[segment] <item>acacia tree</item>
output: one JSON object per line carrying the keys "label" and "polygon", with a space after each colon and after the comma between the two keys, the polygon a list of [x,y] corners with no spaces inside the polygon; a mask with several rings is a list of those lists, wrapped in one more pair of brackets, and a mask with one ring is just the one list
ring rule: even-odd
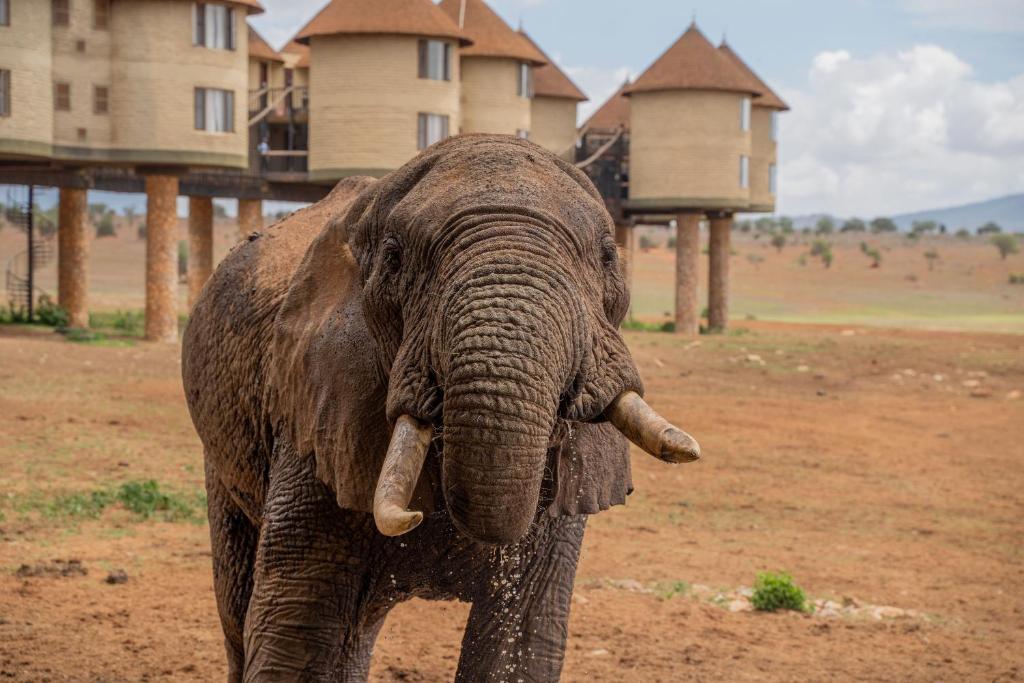
{"label": "acacia tree", "polygon": [[1008,256],[1019,252],[1019,247],[1017,239],[1014,235],[1001,233],[993,235],[991,242],[997,249],[1002,260],[1005,260]]}
{"label": "acacia tree", "polygon": [[783,248],[787,244],[787,239],[785,235],[778,232],[774,233],[771,239],[771,245],[776,248],[777,252],[781,253]]}
{"label": "acacia tree", "polygon": [[870,226],[872,232],[877,234],[895,232],[898,230],[898,226],[890,218],[884,217],[877,217],[871,221]]}

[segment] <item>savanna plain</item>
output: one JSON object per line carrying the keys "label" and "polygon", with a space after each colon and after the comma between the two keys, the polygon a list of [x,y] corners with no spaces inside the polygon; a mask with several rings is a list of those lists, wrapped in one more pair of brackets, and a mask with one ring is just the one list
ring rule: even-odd
{"label": "savanna plain", "polygon": [[[781,250],[741,232],[734,237],[732,330],[692,339],[655,331],[672,307],[673,252],[664,245],[666,234],[652,229],[635,262],[634,325],[624,333],[644,377],[651,405],[700,439],[705,455],[700,463],[672,468],[633,450],[634,492],[627,504],[590,518],[575,591],[564,677],[565,681],[1024,681],[1024,286],[1009,284],[1010,275],[1024,272],[1024,254],[1003,259],[985,238],[835,235],[831,268],[808,254],[813,238],[794,236]],[[99,334],[72,341],[42,326],[0,325],[0,678],[18,681],[221,681],[225,667],[212,587],[201,448],[189,420],[180,383],[179,347],[140,342],[144,246],[133,227],[120,224],[117,235],[93,242],[90,290]],[[413,601],[394,609],[375,648],[373,681],[447,681],[454,675],[467,605]],[[751,609],[750,589],[762,571],[787,571],[807,595],[809,610],[768,613]],[[0,229],[0,261],[20,249],[20,232]],[[217,226],[217,254],[222,257],[236,237],[226,220]],[[52,264],[40,273],[42,289],[56,290]],[[859,246],[865,240],[882,255],[877,269]]]}

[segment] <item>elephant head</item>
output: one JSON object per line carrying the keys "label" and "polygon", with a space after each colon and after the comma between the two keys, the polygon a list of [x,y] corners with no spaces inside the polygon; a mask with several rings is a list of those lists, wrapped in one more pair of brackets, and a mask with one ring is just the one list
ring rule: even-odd
{"label": "elephant head", "polygon": [[[348,329],[346,342],[362,363],[376,367],[388,424],[394,425],[383,462],[350,442],[348,458],[362,458],[377,475],[373,508],[380,531],[395,536],[416,527],[423,514],[407,510],[429,450],[444,504],[458,530],[481,542],[508,543],[523,537],[541,507],[544,484],[560,466],[551,455],[572,454],[571,443],[580,432],[606,421],[637,445],[671,463],[698,458],[697,442],[656,415],[639,396],[644,392],[634,363],[617,329],[628,308],[628,292],[620,273],[612,221],[592,184],[577,168],[530,143],[506,136],[464,136],[439,143],[378,183],[361,182],[361,193],[309,249],[277,324],[291,331],[277,346],[303,358],[290,384],[338,382],[323,377],[330,365],[315,357],[326,342],[329,355],[340,353],[332,330]],[[588,485],[603,486],[602,477],[628,481],[628,457],[601,464],[601,453],[591,455],[596,471],[582,474]],[[357,429],[349,425],[333,427],[318,416],[304,418],[315,451],[319,431]],[[594,449],[624,452],[623,437],[603,427]],[[309,395],[310,411],[322,416],[333,410],[331,396]],[[331,273],[346,265],[358,275],[355,284]],[[355,370],[334,370],[352,384]],[[366,331],[351,339],[353,319]],[[363,504],[338,496],[340,503],[363,509]],[[364,388],[361,393],[371,402],[374,391]],[[301,341],[293,330],[307,331]]]}

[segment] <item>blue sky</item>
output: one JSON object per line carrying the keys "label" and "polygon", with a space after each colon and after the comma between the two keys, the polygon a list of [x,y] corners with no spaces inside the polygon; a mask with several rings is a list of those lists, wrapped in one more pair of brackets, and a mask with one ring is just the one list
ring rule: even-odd
{"label": "blue sky", "polygon": [[[895,213],[975,201],[1024,190],[1024,0],[689,0],[491,0],[491,5],[515,27],[521,23],[593,100],[580,111],[582,117],[612,92],[627,74],[636,76],[685,30],[694,15],[705,34],[716,43],[726,34],[730,43],[794,108],[782,120],[779,211],[796,214],[820,211],[843,215]],[[280,45],[324,5],[327,0],[262,0],[269,11],[252,22],[275,45]]]}

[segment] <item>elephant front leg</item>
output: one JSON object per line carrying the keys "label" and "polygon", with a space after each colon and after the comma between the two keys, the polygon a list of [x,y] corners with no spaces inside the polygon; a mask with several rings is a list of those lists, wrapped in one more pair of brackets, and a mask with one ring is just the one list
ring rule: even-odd
{"label": "elephant front leg", "polygon": [[456,680],[460,682],[502,681],[547,682],[559,680],[568,632],[570,604],[578,559],[586,521],[585,515],[544,520],[518,545],[493,548],[489,560],[492,569],[486,573],[473,604],[465,632]]}
{"label": "elephant front leg", "polygon": [[300,459],[290,452],[279,452],[273,467],[257,555],[252,595],[245,623],[245,681],[308,681],[319,680],[366,681],[372,645],[387,610],[376,607],[367,570],[373,536],[372,523],[368,515],[339,511],[329,491],[316,479],[312,459]]}

